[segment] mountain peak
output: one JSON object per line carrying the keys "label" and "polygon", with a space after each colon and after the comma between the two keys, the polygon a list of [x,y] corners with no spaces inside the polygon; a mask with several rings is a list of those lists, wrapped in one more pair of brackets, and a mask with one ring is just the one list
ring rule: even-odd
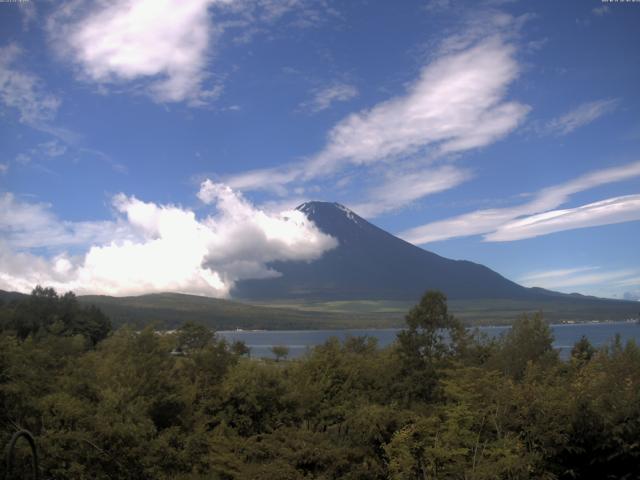
{"label": "mountain peak", "polygon": [[349,208],[339,203],[335,202],[311,201],[301,204],[295,209],[302,212],[310,219],[315,222],[330,217],[345,217],[349,220],[357,225],[361,225],[365,221]]}
{"label": "mountain peak", "polygon": [[340,209],[338,210],[353,212],[345,206],[341,204],[336,202],[316,201],[309,201],[303,203],[299,205],[296,209],[305,213],[312,210],[323,209]]}

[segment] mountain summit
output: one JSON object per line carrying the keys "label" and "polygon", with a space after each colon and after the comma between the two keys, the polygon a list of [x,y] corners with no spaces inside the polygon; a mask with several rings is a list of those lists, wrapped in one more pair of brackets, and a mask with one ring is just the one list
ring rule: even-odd
{"label": "mountain summit", "polygon": [[325,253],[320,259],[310,262],[274,262],[270,266],[282,274],[279,278],[240,281],[233,292],[233,297],[256,300],[269,299],[345,300],[366,299],[415,300],[427,289],[441,289],[450,299],[477,299],[482,298],[523,299],[538,297],[544,291],[522,287],[484,266],[473,262],[448,259],[418,247],[396,237],[372,224],[341,204],[325,202],[307,202],[297,207],[325,233],[334,237],[340,242],[336,248]]}

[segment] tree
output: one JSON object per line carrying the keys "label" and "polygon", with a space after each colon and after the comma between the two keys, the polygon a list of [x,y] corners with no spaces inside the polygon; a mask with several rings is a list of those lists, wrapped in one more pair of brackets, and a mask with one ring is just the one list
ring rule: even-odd
{"label": "tree", "polygon": [[245,355],[250,356],[251,352],[250,346],[249,348],[244,341],[240,341],[238,340],[233,342],[231,346],[231,351],[235,354],[239,356],[243,356]]}
{"label": "tree", "polygon": [[31,335],[41,335],[52,334],[58,336],[68,336],[83,335],[94,346],[99,342],[107,337],[111,330],[111,323],[109,319],[100,309],[93,305],[81,306],[74,292],[68,292],[60,297],[53,288],[36,286],[29,297],[16,303],[11,319],[7,322],[10,330],[14,331],[17,337],[22,340]]}
{"label": "tree", "polygon": [[209,328],[191,321],[186,321],[178,330],[178,335],[177,340],[179,349],[186,352],[203,349],[213,341],[214,333]]}
{"label": "tree", "polygon": [[466,334],[461,323],[448,313],[446,297],[443,293],[436,291],[428,291],[423,296],[418,304],[411,309],[405,318],[408,328],[398,333],[398,350],[403,366],[403,371],[406,381],[401,390],[409,397],[413,396],[425,400],[431,398],[437,385],[437,379],[436,366],[444,360],[460,352],[466,340]]}
{"label": "tree", "polygon": [[590,361],[594,354],[595,354],[596,350],[589,341],[583,334],[579,341],[575,343],[571,351],[571,357],[578,365],[582,365]]}
{"label": "tree", "polygon": [[536,363],[547,361],[553,364],[557,359],[557,354],[553,349],[553,335],[548,325],[544,320],[541,312],[530,317],[525,314],[513,324],[511,328],[501,339],[501,346],[494,359],[494,365],[508,375],[517,380],[522,378],[529,362]]}
{"label": "tree", "polygon": [[289,355],[289,349],[287,346],[281,345],[276,345],[271,348],[271,351],[276,358],[277,362],[285,358]]}

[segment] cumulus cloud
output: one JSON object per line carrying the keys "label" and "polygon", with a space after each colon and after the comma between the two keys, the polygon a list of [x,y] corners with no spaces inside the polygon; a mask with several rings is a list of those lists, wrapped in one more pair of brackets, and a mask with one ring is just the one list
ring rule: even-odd
{"label": "cumulus cloud", "polygon": [[[187,100],[197,103],[217,94],[216,90],[205,90],[202,85],[206,78],[205,69],[211,36],[210,22],[208,8],[217,0],[198,0],[190,1],[168,0],[116,0],[88,6],[85,2],[69,2],[50,19],[49,30],[57,46],[78,65],[84,78],[102,84],[116,84],[139,80],[147,81],[150,93],[159,101],[172,102]],[[216,1],[226,4],[225,0]]]}
{"label": "cumulus cloud", "polygon": [[619,99],[603,99],[584,103],[562,115],[549,121],[539,132],[543,134],[561,136],[566,135],[581,127],[593,122],[602,116],[615,110],[619,103]]}
{"label": "cumulus cloud", "polygon": [[335,83],[333,84],[313,91],[313,97],[310,101],[302,103],[301,107],[315,113],[328,109],[333,103],[347,101],[355,97],[359,94],[358,89],[353,85],[342,83]]}
{"label": "cumulus cloud", "polygon": [[207,104],[222,93],[224,87],[209,68],[215,52],[216,40],[226,32],[237,41],[247,41],[290,11],[297,11],[297,24],[312,24],[320,19],[328,9],[324,5],[312,7],[308,0],[135,0],[119,0],[91,2],[87,0],[70,0],[58,6],[56,13],[50,17],[47,26],[50,37],[61,58],[70,60],[76,67],[81,79],[97,84],[101,87],[125,86],[129,91],[142,91],[160,102],[187,102],[195,107]]}
{"label": "cumulus cloud", "polygon": [[26,71],[18,66],[19,57],[22,53],[21,49],[14,43],[0,48],[0,101],[5,108],[17,111],[20,122],[35,127],[40,127],[53,119],[61,103],[58,97],[45,91],[41,80],[36,76]]}
{"label": "cumulus cloud", "polygon": [[[256,208],[229,187],[206,180],[202,185],[198,196],[204,203],[214,207],[215,213],[199,219],[193,211],[174,205],[161,205],[120,194],[116,195],[112,202],[117,218],[113,221],[91,223],[114,236],[110,240],[98,235],[91,238],[86,252],[73,256],[63,251],[50,258],[33,254],[28,248],[41,245],[28,240],[38,232],[42,235],[42,246],[50,247],[47,233],[50,228],[55,232],[56,219],[47,205],[20,203],[12,197],[6,197],[4,202],[10,202],[14,213],[1,219],[0,228],[5,236],[3,253],[0,257],[0,288],[27,291],[37,283],[50,285],[62,290],[73,290],[79,293],[97,293],[115,295],[130,295],[150,292],[173,291],[219,297],[228,297],[236,281],[243,279],[272,277],[280,274],[269,267],[269,263],[278,260],[313,261],[338,244],[335,239],[321,232],[299,211],[268,214]],[[90,225],[67,224],[66,240],[72,245]],[[59,236],[58,245],[64,245],[64,236]],[[15,232],[15,224],[24,225]]]}
{"label": "cumulus cloud", "polygon": [[554,210],[569,200],[573,194],[599,186],[640,176],[640,161],[622,166],[600,170],[586,174],[565,183],[546,188],[538,192],[529,202],[511,207],[479,210],[443,220],[433,222],[401,232],[399,236],[412,243],[421,244],[458,237],[486,234],[485,239],[489,241],[500,241],[521,239],[568,229],[622,222],[638,219],[638,210],[637,195],[609,199],[573,209]]}

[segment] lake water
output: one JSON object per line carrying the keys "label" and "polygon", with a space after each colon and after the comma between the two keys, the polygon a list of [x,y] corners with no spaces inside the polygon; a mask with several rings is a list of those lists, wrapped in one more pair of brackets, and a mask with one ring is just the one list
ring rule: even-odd
{"label": "lake water", "polygon": [[[395,340],[400,329],[352,329],[350,330],[312,330],[268,331],[264,330],[252,331],[220,331],[216,333],[230,341],[240,340],[246,343],[251,349],[251,355],[255,357],[272,358],[271,347],[278,345],[283,345],[289,347],[289,358],[298,358],[302,356],[313,347],[324,343],[328,338],[333,337],[343,340],[349,336],[366,336],[375,337],[378,341],[378,345],[382,347],[389,345]],[[640,324],[628,322],[609,322],[603,323],[569,324],[551,325],[554,337],[554,347],[559,350],[562,357],[567,358],[571,349],[575,342],[585,335],[594,346],[598,347],[612,341],[616,334],[620,334],[623,343],[632,338],[640,344]],[[509,328],[505,326],[494,326],[492,327],[479,327],[480,330],[492,336],[498,336]]]}

